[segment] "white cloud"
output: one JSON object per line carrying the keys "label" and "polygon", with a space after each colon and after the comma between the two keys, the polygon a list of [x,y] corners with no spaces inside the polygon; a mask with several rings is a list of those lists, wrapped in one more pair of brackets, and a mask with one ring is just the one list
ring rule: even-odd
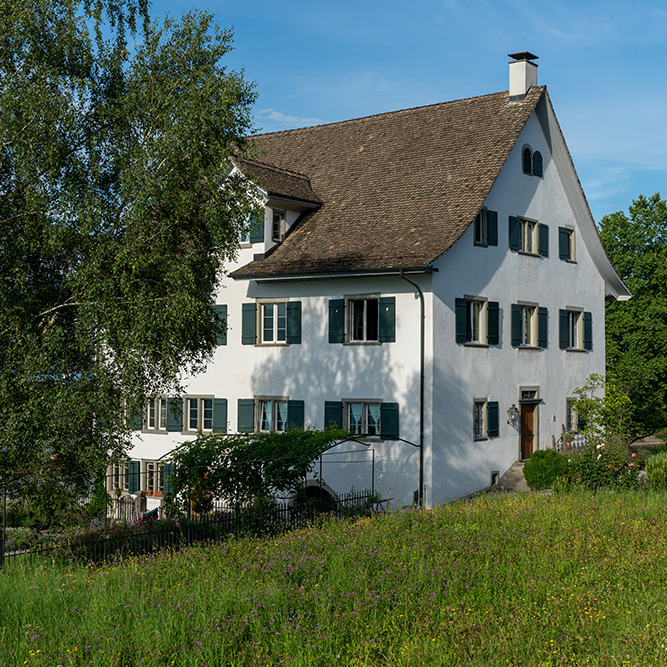
{"label": "white cloud", "polygon": [[293,115],[288,115],[271,108],[257,110],[255,117],[258,121],[271,121],[282,124],[286,126],[297,127],[301,127],[326,123],[326,120],[318,118],[313,118],[301,117]]}

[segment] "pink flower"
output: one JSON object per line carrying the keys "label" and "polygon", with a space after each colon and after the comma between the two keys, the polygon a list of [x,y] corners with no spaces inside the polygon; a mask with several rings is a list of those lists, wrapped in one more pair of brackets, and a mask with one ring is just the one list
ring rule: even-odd
{"label": "pink flower", "polygon": [[635,458],[637,456],[636,453],[633,453],[632,456],[632,458]]}

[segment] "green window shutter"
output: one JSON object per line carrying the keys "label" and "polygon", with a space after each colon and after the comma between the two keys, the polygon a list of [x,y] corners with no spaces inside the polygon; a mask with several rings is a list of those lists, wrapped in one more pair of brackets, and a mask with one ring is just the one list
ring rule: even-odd
{"label": "green window shutter", "polygon": [[509,216],[509,246],[510,250],[517,251],[520,249],[520,240],[521,226],[519,218],[514,216]]}
{"label": "green window shutter", "polygon": [[490,438],[499,437],[499,404],[497,401],[487,402],[487,436]]}
{"label": "green window shutter", "polygon": [[222,398],[213,398],[213,416],[212,431],[214,432],[227,433],[227,400]]}
{"label": "green window shutter", "polygon": [[499,316],[499,303],[489,301],[487,304],[487,343],[490,345],[498,345],[500,341]]}
{"label": "green window shutter", "polygon": [[378,340],[381,342],[395,342],[396,338],[395,333],[395,297],[381,297],[379,300],[379,335]]}
{"label": "green window shutter", "polygon": [[164,493],[171,493],[173,489],[172,484],[172,478],[174,474],[174,465],[170,463],[163,463],[163,485]]}
{"label": "green window shutter", "polygon": [[399,408],[398,403],[382,403],[380,406],[380,422],[381,436],[383,439],[390,440],[399,438]]}
{"label": "green window shutter", "polygon": [[304,401],[300,400],[289,400],[287,403],[287,429],[295,429],[304,430]]}
{"label": "green window shutter", "polygon": [[329,301],[329,343],[344,343],[345,339],[345,299],[334,299]]}
{"label": "green window shutter", "polygon": [[341,429],[343,424],[342,414],[343,412],[343,404],[339,401],[326,401],[324,409],[324,428],[327,429],[332,428],[337,429]]}
{"label": "green window shutter", "polygon": [[541,256],[548,257],[549,251],[549,233],[548,226],[544,224],[538,224],[538,251]]}
{"label": "green window shutter", "polygon": [[532,173],[532,153],[530,147],[525,147],[522,152],[522,170],[524,174],[531,175]]}
{"label": "green window shutter", "polygon": [[238,422],[237,429],[239,433],[250,433],[255,431],[255,424],[254,407],[255,403],[254,399],[238,399]]}
{"label": "green window shutter", "polygon": [[541,153],[538,151],[533,152],[533,166],[532,170],[534,176],[543,177],[543,161]]}
{"label": "green window shutter", "polygon": [[227,304],[216,304],[214,307],[215,314],[219,323],[220,323],[221,329],[217,335],[216,344],[219,345],[227,345]]}
{"label": "green window shutter", "polygon": [[143,427],[143,413],[146,408],[144,406],[144,411],[140,408],[131,415],[128,420],[128,427],[132,430],[141,430]]}
{"label": "green window shutter", "polygon": [[520,346],[521,342],[521,307],[517,304],[511,304],[511,346]]}
{"label": "green window shutter", "polygon": [[130,460],[128,464],[128,489],[129,493],[137,493],[140,489],[140,472],[141,466],[140,461]]}
{"label": "green window shutter", "polygon": [[495,211],[487,210],[487,244],[490,246],[498,246],[498,213]]}
{"label": "green window shutter", "polygon": [[169,432],[178,432],[182,431],[183,401],[179,398],[173,397],[167,399],[166,430]]}
{"label": "green window shutter", "polygon": [[264,209],[253,216],[250,227],[250,238],[249,236],[250,243],[259,243],[264,242],[265,237],[264,226]]}
{"label": "green window shutter", "polygon": [[467,339],[467,300],[463,298],[455,298],[455,304],[456,332],[455,330],[456,338],[456,343],[465,343]]}
{"label": "green window shutter", "polygon": [[242,306],[242,345],[254,345],[256,342],[256,317],[257,307],[255,303],[244,303]]}
{"label": "green window shutter", "polygon": [[287,302],[286,307],[286,323],[287,327],[286,336],[286,342],[289,344],[301,344],[301,312],[302,308],[300,300],[295,302]]}
{"label": "green window shutter", "polygon": [[545,349],[548,345],[548,312],[546,307],[538,307],[538,346]]}
{"label": "green window shutter", "polygon": [[568,310],[559,309],[559,345],[560,349],[567,349],[569,341],[568,330]]}
{"label": "green window shutter", "polygon": [[592,312],[584,312],[584,349],[588,350],[592,350],[593,346],[592,321]]}
{"label": "green window shutter", "polygon": [[559,226],[559,258],[565,260],[570,259],[569,254],[569,231],[565,228]]}

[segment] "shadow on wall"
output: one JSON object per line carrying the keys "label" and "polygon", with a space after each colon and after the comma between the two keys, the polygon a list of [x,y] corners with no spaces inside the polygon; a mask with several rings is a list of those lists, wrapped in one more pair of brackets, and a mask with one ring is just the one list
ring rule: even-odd
{"label": "shadow on wall", "polygon": [[[310,299],[311,292],[296,294],[291,287],[290,298],[303,298],[302,321],[302,343],[289,346],[266,358],[253,369],[251,380],[254,395],[271,395],[288,397],[293,400],[304,400],[305,422],[317,428],[325,428],[325,402],[349,400],[395,402],[399,404],[399,419],[400,437],[415,443],[419,441],[419,342],[408,349],[408,354],[400,354],[399,343],[347,345],[328,342],[328,299]],[[369,439],[368,448],[359,443],[343,443],[323,456],[322,476],[336,492],[345,493],[353,487],[357,490],[370,488],[372,481],[372,450],[375,451],[374,468],[375,488],[384,497],[395,497],[397,504],[411,504],[419,479],[419,454],[416,448],[405,442],[377,439]],[[401,332],[397,324],[397,342]],[[313,471],[319,472],[319,461]]]}

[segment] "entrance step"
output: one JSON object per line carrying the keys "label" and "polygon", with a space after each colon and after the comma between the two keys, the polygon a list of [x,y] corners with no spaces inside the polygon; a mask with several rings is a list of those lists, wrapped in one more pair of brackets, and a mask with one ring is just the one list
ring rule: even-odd
{"label": "entrance step", "polygon": [[528,491],[529,489],[524,477],[523,470],[524,462],[520,461],[517,461],[507,470],[501,478],[498,485],[505,491]]}

